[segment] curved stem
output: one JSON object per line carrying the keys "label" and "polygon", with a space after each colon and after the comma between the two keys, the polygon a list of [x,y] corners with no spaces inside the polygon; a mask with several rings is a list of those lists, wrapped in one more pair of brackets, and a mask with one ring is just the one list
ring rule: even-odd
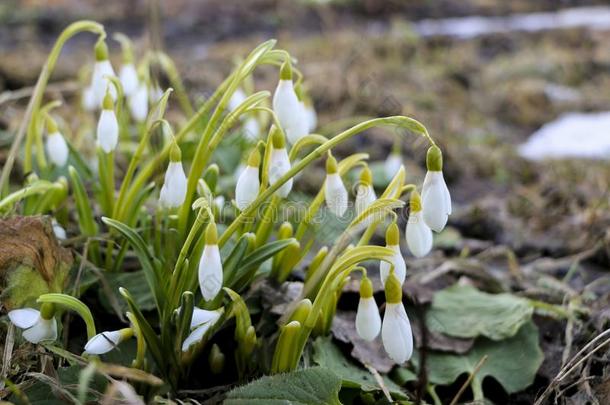
{"label": "curved stem", "polygon": [[313,161],[322,156],[330,149],[357,134],[371,128],[379,126],[395,126],[400,128],[404,128],[421,135],[428,139],[430,143],[434,144],[425,127],[420,123],[412,118],[401,116],[390,116],[392,117],[376,118],[356,125],[332,138],[317,148],[305,157],[294,166],[276,182],[259,195],[256,200],[235,219],[222,235],[219,240],[219,246],[223,246],[246,218],[251,217],[262,203],[268,199],[272,194],[291,178],[300,172]]}
{"label": "curved stem", "polygon": [[[1,175],[0,180],[0,197],[7,191],[9,176],[15,161],[18,149],[28,128],[28,133],[33,132],[31,127],[34,123],[32,117],[39,109],[46,86],[51,75],[64,44],[72,37],[77,34],[84,31],[89,31],[97,34],[101,36],[105,36],[105,32],[103,26],[97,22],[84,20],[73,23],[66,28],[60,35],[46,61],[39,76],[31,98],[28,105],[20,126],[15,137]],[[28,172],[32,171],[32,139],[27,139],[26,144],[24,167],[24,172]]]}

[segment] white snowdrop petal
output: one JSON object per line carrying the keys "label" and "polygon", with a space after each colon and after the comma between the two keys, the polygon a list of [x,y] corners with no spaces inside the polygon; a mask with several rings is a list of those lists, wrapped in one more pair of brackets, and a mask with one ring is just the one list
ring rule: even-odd
{"label": "white snowdrop petal", "polygon": [[[406,266],[405,262],[398,245],[389,245],[385,247],[391,248],[395,252],[391,259],[394,265],[394,273],[401,285],[403,283],[406,277]],[[380,261],[380,277],[383,285],[385,286],[385,282],[390,272],[391,268],[391,264],[385,261]]]}
{"label": "white snowdrop petal", "polygon": [[325,197],[326,203],[330,211],[337,216],[342,216],[346,211],[348,203],[348,193],[338,173],[333,173],[326,176],[325,187]]}
{"label": "white snowdrop petal", "polygon": [[116,89],[106,77],[107,76],[115,76],[114,70],[109,60],[104,60],[102,61],[97,61],[94,65],[91,84],[92,94],[92,101],[96,109],[101,108],[104,96],[108,87],[111,96],[115,101],[117,96]]}
{"label": "white snowdrop petal", "polygon": [[429,253],[432,247],[432,231],[426,224],[423,219],[422,212],[421,211],[410,214],[406,228],[406,237],[407,245],[412,254],[417,257],[422,257]]}
{"label": "white snowdrop petal", "polygon": [[360,298],[356,316],[356,329],[359,336],[365,340],[370,341],[374,339],[378,335],[381,328],[381,319],[377,305],[373,297],[367,298]]}
{"label": "white snowdrop petal", "polygon": [[163,186],[162,187],[159,200],[162,205],[169,208],[180,207],[185,199],[187,187],[187,179],[181,162],[170,162],[167,169]]}
{"label": "white snowdrop petal", "polygon": [[56,165],[62,167],[66,165],[68,159],[69,151],[67,144],[63,136],[58,132],[47,135],[46,145],[46,149],[50,160]]}
{"label": "white snowdrop petal", "polygon": [[106,154],[114,151],[118,142],[119,130],[118,122],[114,110],[101,110],[97,128],[97,141],[99,145]]}
{"label": "white snowdrop petal", "polygon": [[243,131],[244,135],[249,141],[254,142],[260,138],[260,129],[258,121],[252,117],[248,117],[245,121],[243,127]]}
{"label": "white snowdrop petal", "polygon": [[387,303],[382,326],[382,340],[384,347],[390,358],[398,364],[402,364],[412,356],[413,348],[413,338],[410,323],[402,303]]}
{"label": "white snowdrop petal", "polygon": [[119,344],[121,340],[121,333],[120,329],[115,331],[108,331],[100,333],[96,335],[87,342],[85,346],[85,353],[94,354],[100,355],[108,352],[115,348]]}
{"label": "white snowdrop petal", "polygon": [[61,240],[65,240],[67,237],[66,231],[65,230],[57,221],[53,220],[52,225],[53,231],[56,238]]}
{"label": "white snowdrop petal", "polygon": [[384,171],[388,180],[391,180],[401,167],[402,163],[402,158],[399,154],[391,153],[387,158],[384,164]]}
{"label": "white snowdrop petal", "polygon": [[139,85],[132,95],[128,98],[128,103],[131,114],[133,118],[136,122],[142,122],[146,120],[148,112],[148,90],[145,84],[141,83]]}
{"label": "white snowdrop petal", "polygon": [[[367,209],[377,198],[374,190],[372,186],[368,185],[361,184],[357,186],[356,198],[355,203],[356,215],[359,215]],[[375,214],[369,215],[362,222],[362,226],[367,226],[374,221]]]}
{"label": "white snowdrop petal", "polygon": [[22,332],[23,337],[30,342],[36,344],[42,341],[53,340],[57,339],[57,325],[55,319],[46,320],[40,317],[37,322],[33,326],[26,330]]}
{"label": "white snowdrop petal", "polygon": [[317,126],[317,114],[313,106],[311,105],[306,105],[303,103],[303,109],[304,109],[308,124],[308,133],[310,133],[314,131]]}
{"label": "white snowdrop petal", "polygon": [[216,297],[222,287],[223,277],[223,272],[221,259],[218,245],[205,245],[200,261],[198,274],[201,292],[205,300],[208,301]]}
{"label": "white snowdrop petal", "polygon": [[439,232],[444,228],[448,220],[448,216],[451,212],[451,202],[448,190],[445,183],[442,172],[438,171],[428,171],[424,180],[422,191],[423,218],[427,225],[434,231]]}
{"label": "white snowdrop petal", "polygon": [[[291,166],[288,154],[285,148],[277,149],[273,148],[271,154],[269,172],[269,183],[272,184],[276,182],[285,174],[290,170]],[[286,198],[292,189],[293,179],[291,178],[276,191],[277,195]]]}
{"label": "white snowdrop petal", "polygon": [[191,320],[191,328],[195,328],[205,323],[210,323],[214,324],[219,318],[222,312],[221,310],[206,310],[195,307],[193,310],[193,314]]}
{"label": "white snowdrop petal", "polygon": [[189,349],[190,346],[198,342],[202,339],[213,324],[210,322],[201,325],[192,331],[189,335],[184,341],[182,345],[182,351],[185,352]]}
{"label": "white snowdrop petal", "polygon": [[12,310],[8,312],[8,316],[11,322],[12,323],[19,328],[26,329],[32,327],[38,320],[40,316],[40,311],[30,308],[24,308],[22,309],[18,309]]}
{"label": "white snowdrop petal", "polygon": [[129,97],[135,92],[138,86],[138,79],[137,72],[135,67],[131,62],[122,66],[119,73],[119,77],[125,96]]}
{"label": "white snowdrop petal", "polygon": [[229,111],[233,111],[239,107],[239,106],[247,97],[243,90],[239,87],[233,94],[229,100],[228,105],[228,107]]}
{"label": "white snowdrop petal", "polygon": [[289,141],[293,144],[308,133],[309,123],[306,113],[298,99],[294,89],[292,80],[280,80],[274,94],[273,101],[273,109],[277,116],[279,121],[287,136]]}
{"label": "white snowdrop petal", "polygon": [[259,169],[248,165],[243,171],[238,180],[236,185],[236,189],[235,193],[236,197],[236,203],[239,209],[243,211],[255,200],[258,195],[260,186],[259,177]]}

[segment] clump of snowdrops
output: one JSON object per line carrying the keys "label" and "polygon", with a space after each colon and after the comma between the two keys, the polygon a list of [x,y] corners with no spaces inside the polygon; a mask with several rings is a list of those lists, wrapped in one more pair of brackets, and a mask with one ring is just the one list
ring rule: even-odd
{"label": "clump of snowdrops", "polygon": [[[71,220],[78,224],[78,235],[87,238],[87,254],[81,260],[106,272],[122,272],[128,256],[136,256],[155,302],[155,311],[142,311],[126,287],[119,290],[129,309],[124,328],[99,332],[89,308],[78,297],[59,291],[39,296],[29,307],[14,308],[7,314],[27,342],[58,344],[58,322],[63,311],[74,311],[86,322],[88,339],[81,352],[93,358],[107,353],[131,338],[138,342],[132,366],[159,375],[175,390],[193,376],[192,364],[206,354],[210,372],[221,372],[226,358],[233,358],[239,379],[259,373],[278,373],[297,369],[310,335],[328,334],[343,287],[352,273],[360,273],[360,299],[356,320],[356,331],[367,341],[381,336],[388,357],[401,364],[412,356],[413,336],[403,302],[402,286],[408,273],[400,246],[399,213],[406,212],[405,200],[409,201],[409,216],[404,234],[410,253],[420,258],[432,249],[432,231],[441,232],[452,209],[442,172],[442,153],[422,124],[412,118],[396,116],[366,120],[329,137],[316,133],[317,119],[296,61],[272,39],[256,47],[200,106],[192,106],[173,61],[163,52],[148,52],[137,61],[129,38],[119,34],[113,37],[122,47],[120,67],[111,64],[103,26],[86,21],[73,24],[61,34],[40,76],[2,176],[0,211],[13,214],[53,216],[56,235],[64,239]],[[394,149],[384,165],[390,181],[377,197],[365,150],[337,160],[332,149],[356,135],[366,136],[368,129],[382,126],[392,129],[399,145],[404,137],[421,137],[427,144],[427,173],[422,187],[407,183],[399,147]],[[91,59],[84,67],[88,83],[83,85],[81,105],[63,117],[55,112],[60,102],[42,100],[45,87],[65,41],[84,30],[98,35]],[[293,276],[295,270],[304,271],[303,289],[272,330],[257,330],[244,297],[261,278],[280,285]],[[277,215],[298,185],[296,175],[321,160],[327,172],[317,185],[319,189],[300,218],[280,222]],[[233,186],[222,186],[223,174],[214,162],[216,149],[230,136],[245,155]],[[312,251],[316,238],[314,219],[320,210],[343,219],[344,229],[333,245]],[[273,93],[253,90],[252,72],[266,65],[278,69],[278,83]],[[363,263],[378,265],[386,299],[383,321],[373,294],[373,287]],[[11,193],[7,177],[23,144],[22,164],[28,183]],[[176,99],[182,115],[170,122],[164,117],[169,100]],[[151,73],[153,65],[162,70],[172,86],[164,91]],[[355,198],[349,194],[344,181],[350,173],[358,176]],[[215,335],[233,329],[233,343],[215,342]],[[385,233],[385,247],[369,243],[375,232]],[[73,146],[78,136],[81,149]]]}

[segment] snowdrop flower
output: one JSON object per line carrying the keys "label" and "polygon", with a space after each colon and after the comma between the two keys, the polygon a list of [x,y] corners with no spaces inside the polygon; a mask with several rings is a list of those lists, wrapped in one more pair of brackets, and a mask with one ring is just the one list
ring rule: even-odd
{"label": "snowdrop flower", "polygon": [[[371,171],[368,166],[365,166],[360,175],[360,181],[357,187],[356,192],[356,198],[355,203],[356,215],[359,215],[367,209],[377,198],[374,189],[372,185],[372,175]],[[369,215],[363,222],[368,225],[374,219]]]}
{"label": "snowdrop flower", "polygon": [[[280,129],[276,128],[272,128],[273,133],[272,138],[272,148],[269,167],[269,183],[272,184],[276,183],[279,179],[291,169],[291,166],[285,143],[284,137]],[[293,178],[291,178],[276,191],[276,194],[283,198],[286,198],[292,189],[293,182]]]}
{"label": "snowdrop flower", "polygon": [[309,121],[299,101],[294,88],[292,78],[292,69],[289,61],[285,61],[280,70],[280,79],[273,98],[273,109],[276,114],[281,125],[287,136],[290,143],[294,144],[300,139],[308,134]]}
{"label": "snowdrop flower", "polygon": [[133,331],[130,327],[113,331],[107,331],[97,334],[86,343],[84,353],[98,355],[104,354],[112,350],[122,342],[132,337],[133,335]]}
{"label": "snowdrop flower", "polygon": [[185,199],[187,187],[187,179],[181,163],[181,152],[177,144],[174,141],[170,153],[170,162],[166,171],[164,183],[161,189],[159,201],[162,206],[169,208],[173,208],[180,207],[183,203]]}
{"label": "snowdrop flower", "polygon": [[136,69],[132,61],[127,61],[122,66],[119,72],[119,79],[123,88],[123,91],[126,97],[129,97],[133,95],[138,87],[139,83]]}
{"label": "snowdrop flower", "polygon": [[49,117],[47,120],[47,131],[46,150],[50,161],[57,166],[62,167],[66,165],[68,159],[69,151],[66,141],[58,129],[57,125],[53,119]]}
{"label": "snowdrop flower", "polygon": [[55,237],[60,240],[64,240],[68,237],[67,236],[65,229],[58,223],[56,219],[53,218],[52,223],[52,227]]}
{"label": "snowdrop flower", "polygon": [[244,121],[243,128],[244,137],[251,142],[254,142],[259,139],[260,135],[260,127],[258,121],[253,117],[249,117]]}
{"label": "snowdrop flower", "polygon": [[222,286],[223,278],[223,271],[220,253],[217,241],[217,230],[214,222],[210,222],[205,233],[205,246],[199,262],[198,278],[202,295],[206,301],[212,300],[219,292]]}
{"label": "snowdrop flower", "polygon": [[379,334],[381,327],[381,320],[378,308],[373,295],[373,289],[371,280],[364,275],[360,284],[360,298],[357,310],[356,319],[356,329],[359,336],[366,341],[372,341]]}
{"label": "snowdrop flower", "polygon": [[432,247],[432,231],[425,222],[423,218],[421,199],[417,191],[413,191],[410,200],[410,212],[406,227],[406,236],[407,246],[414,256],[418,257],[422,257],[429,253]]}
{"label": "snowdrop flower", "polygon": [[382,328],[382,340],[384,347],[390,358],[398,364],[401,364],[410,359],[413,351],[413,336],[409,320],[402,302],[402,285],[392,272],[388,277],[385,285],[386,305]]}
{"label": "snowdrop flower", "polygon": [[113,104],[112,98],[109,92],[107,90],[103,103],[103,108],[100,114],[97,129],[97,143],[105,153],[110,153],[115,150],[118,142],[119,131],[119,127]]}
{"label": "snowdrop flower", "polygon": [[426,162],[428,170],[424,180],[422,191],[423,217],[427,225],[434,231],[439,232],[443,230],[452,211],[450,194],[443,177],[442,168],[442,151],[436,146],[432,146],[428,149]]}
{"label": "snowdrop flower", "polygon": [[57,325],[54,317],[55,309],[53,304],[43,303],[40,311],[30,308],[26,308],[9,311],[8,316],[11,322],[17,327],[24,330],[22,334],[25,339],[30,342],[36,344],[42,341],[50,340],[52,341],[57,338]]}
{"label": "snowdrop flower", "polygon": [[399,232],[397,224],[394,222],[386,229],[386,247],[393,250],[394,254],[391,258],[392,265],[386,261],[380,261],[380,275],[382,283],[385,287],[386,280],[390,273],[391,268],[393,263],[394,269],[394,274],[400,283],[402,285],[406,277],[406,265],[400,250],[399,241]]}
{"label": "snowdrop flower", "polygon": [[257,147],[250,154],[246,168],[241,173],[237,182],[235,193],[237,207],[242,211],[246,209],[258,196],[260,186],[259,177],[259,169],[261,157]]}
{"label": "snowdrop flower", "polygon": [[228,107],[229,111],[233,111],[239,107],[239,106],[247,97],[245,93],[241,88],[237,88],[229,100],[228,105]]}
{"label": "snowdrop flower", "polygon": [[96,61],[93,68],[92,79],[90,87],[92,92],[92,104],[97,108],[102,106],[107,87],[114,101],[117,96],[115,88],[105,76],[116,76],[108,57],[108,49],[106,43],[103,41],[99,41],[95,46],[95,55]]}
{"label": "snowdrop flower", "polygon": [[389,181],[393,178],[403,164],[402,160],[402,156],[400,150],[400,145],[397,141],[393,147],[391,152],[384,163],[384,169],[386,177]]}
{"label": "snowdrop flower", "polygon": [[311,102],[309,101],[304,101],[300,102],[308,123],[308,133],[312,133],[315,129],[317,126],[317,114]]}
{"label": "snowdrop flower", "polygon": [[133,118],[136,122],[143,122],[146,120],[148,113],[148,91],[147,87],[145,83],[140,82],[133,94],[129,97],[128,102],[129,107],[131,114]]}
{"label": "snowdrop flower", "polygon": [[87,111],[93,111],[98,107],[95,103],[93,88],[90,85],[85,88],[84,89],[82,95],[82,104],[83,108]]}
{"label": "snowdrop flower", "polygon": [[346,189],[338,172],[337,164],[336,160],[329,151],[326,163],[326,170],[327,172],[325,184],[325,198],[326,204],[331,212],[340,218],[344,214],[347,209],[348,201],[348,194]]}
{"label": "snowdrop flower", "polygon": [[192,331],[182,344],[182,351],[184,352],[188,350],[190,346],[200,341],[211,327],[215,325],[223,313],[225,308],[221,308],[216,310],[206,310],[195,307],[193,310],[193,314],[191,320],[191,327]]}

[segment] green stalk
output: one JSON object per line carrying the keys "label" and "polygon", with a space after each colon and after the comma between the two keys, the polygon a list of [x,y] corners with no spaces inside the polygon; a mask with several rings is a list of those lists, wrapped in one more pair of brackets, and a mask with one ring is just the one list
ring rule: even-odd
{"label": "green stalk", "polygon": [[97,34],[103,37],[105,33],[103,26],[98,23],[87,20],[75,22],[70,25],[61,33],[52,49],[42,70],[39,76],[20,126],[14,139],[0,178],[0,196],[3,196],[8,190],[8,182],[11,171],[15,161],[18,149],[27,131],[28,136],[26,140],[25,156],[24,161],[24,172],[28,173],[32,171],[32,145],[34,141],[31,134],[35,132],[33,126],[36,123],[31,119],[37,112],[40,107],[47,83],[53,71],[58,58],[65,43],[72,37],[80,32],[87,31]]}

